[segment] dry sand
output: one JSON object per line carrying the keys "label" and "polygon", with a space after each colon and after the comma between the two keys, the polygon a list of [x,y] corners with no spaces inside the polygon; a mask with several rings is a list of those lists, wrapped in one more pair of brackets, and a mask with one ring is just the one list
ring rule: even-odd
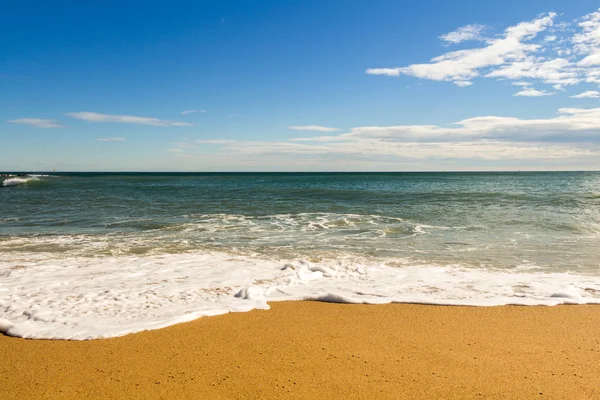
{"label": "dry sand", "polygon": [[600,306],[512,307],[477,308],[410,305],[350,305],[309,302],[272,303],[272,309],[207,318],[159,330],[134,334],[119,338],[81,342],[25,340],[0,336],[0,398],[5,399],[223,399],[227,398],[402,399],[472,398],[481,399],[600,399]]}

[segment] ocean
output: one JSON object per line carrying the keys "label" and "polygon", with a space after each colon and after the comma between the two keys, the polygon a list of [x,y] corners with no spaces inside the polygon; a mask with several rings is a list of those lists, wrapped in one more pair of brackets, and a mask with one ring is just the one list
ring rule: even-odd
{"label": "ocean", "polygon": [[155,329],[205,316],[268,308],[268,301],[303,300],[374,304],[394,302],[468,306],[585,304],[600,303],[600,172],[521,172],[457,173],[60,173],[2,177],[0,185],[0,332],[17,337],[48,339],[87,339],[113,337],[148,329]]}

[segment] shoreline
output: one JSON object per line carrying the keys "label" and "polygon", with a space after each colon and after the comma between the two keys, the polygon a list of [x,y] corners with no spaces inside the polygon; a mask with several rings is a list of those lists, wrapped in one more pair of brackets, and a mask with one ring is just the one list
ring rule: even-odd
{"label": "shoreline", "polygon": [[600,307],[595,305],[469,307],[404,304],[369,305],[292,301],[270,303],[271,309],[207,317],[157,330],[137,333],[116,338],[85,341],[31,340],[0,336],[0,386],[6,399],[39,398],[83,399],[89,398],[306,398],[539,398],[600,399]]}

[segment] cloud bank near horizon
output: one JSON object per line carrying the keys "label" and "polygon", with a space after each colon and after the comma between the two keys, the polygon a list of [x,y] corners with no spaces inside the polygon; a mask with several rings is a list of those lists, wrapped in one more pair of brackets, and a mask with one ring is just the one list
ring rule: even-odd
{"label": "cloud bank near horizon", "polygon": [[[402,165],[418,162],[445,165],[455,160],[471,164],[486,165],[490,163],[518,161],[523,162],[569,163],[577,161],[599,166],[600,148],[600,108],[560,108],[555,117],[526,119],[511,117],[489,116],[473,117],[442,126],[434,125],[365,126],[352,128],[349,132],[326,136],[310,136],[293,138],[286,141],[266,141],[211,139],[173,143],[169,151],[176,158],[193,162],[198,160],[220,162],[235,160],[242,165],[257,165],[261,163],[270,162],[276,165],[313,162],[323,165],[336,162],[348,165]],[[217,146],[217,150],[209,149],[206,145]]]}

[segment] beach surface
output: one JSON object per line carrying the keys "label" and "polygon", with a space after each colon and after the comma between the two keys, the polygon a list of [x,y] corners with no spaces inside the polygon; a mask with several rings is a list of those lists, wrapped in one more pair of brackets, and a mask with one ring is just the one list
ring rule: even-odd
{"label": "beach surface", "polygon": [[428,399],[530,399],[600,399],[600,307],[591,305],[541,307],[471,307],[398,304],[380,305],[356,305],[313,302],[271,302],[271,310],[228,314],[117,338],[89,341],[29,340],[0,336],[0,385],[3,399],[249,399],[311,398]]}

